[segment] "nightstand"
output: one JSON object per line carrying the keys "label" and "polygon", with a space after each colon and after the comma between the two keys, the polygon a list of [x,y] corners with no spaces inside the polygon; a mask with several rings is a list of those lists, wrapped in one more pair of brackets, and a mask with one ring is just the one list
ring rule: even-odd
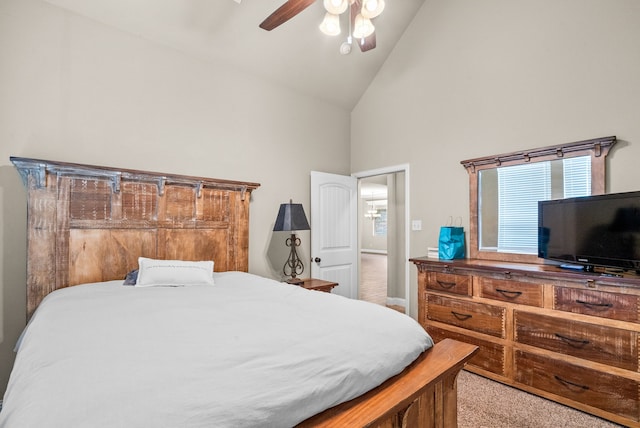
{"label": "nightstand", "polygon": [[306,289],[319,291],[326,292],[330,293],[333,288],[338,285],[338,283],[319,279],[309,278],[303,279],[297,278],[293,278],[286,281],[287,283],[300,286]]}

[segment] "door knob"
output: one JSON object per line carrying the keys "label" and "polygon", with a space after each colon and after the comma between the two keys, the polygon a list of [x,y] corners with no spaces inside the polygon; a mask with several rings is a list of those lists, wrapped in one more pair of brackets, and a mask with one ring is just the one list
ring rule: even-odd
{"label": "door knob", "polygon": [[316,263],[320,263],[321,262],[321,258],[317,257],[316,256],[314,260]]}

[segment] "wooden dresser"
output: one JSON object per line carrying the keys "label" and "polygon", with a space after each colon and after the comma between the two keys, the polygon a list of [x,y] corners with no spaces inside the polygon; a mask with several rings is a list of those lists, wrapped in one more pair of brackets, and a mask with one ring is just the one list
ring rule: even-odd
{"label": "wooden dresser", "polygon": [[437,342],[447,337],[477,345],[481,349],[466,365],[467,370],[627,426],[640,427],[640,369],[639,365],[640,311],[640,276],[620,277],[560,269],[549,265],[523,264],[469,259],[449,261],[425,258],[410,259],[418,268],[419,321]]}

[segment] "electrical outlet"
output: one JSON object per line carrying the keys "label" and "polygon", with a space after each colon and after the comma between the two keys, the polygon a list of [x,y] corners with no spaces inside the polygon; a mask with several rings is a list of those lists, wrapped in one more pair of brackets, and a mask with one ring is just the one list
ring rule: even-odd
{"label": "electrical outlet", "polygon": [[414,231],[418,231],[422,230],[422,221],[420,220],[412,220],[412,230]]}

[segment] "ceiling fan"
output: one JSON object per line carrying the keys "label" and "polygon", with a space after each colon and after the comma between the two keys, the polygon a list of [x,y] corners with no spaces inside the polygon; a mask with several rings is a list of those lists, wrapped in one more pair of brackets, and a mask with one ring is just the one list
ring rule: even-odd
{"label": "ceiling fan", "polygon": [[[336,35],[340,33],[339,22],[339,15],[349,9],[349,34],[347,40],[341,47],[340,51],[344,54],[349,53],[352,38],[359,41],[358,45],[361,51],[365,52],[376,47],[375,27],[370,21],[380,14],[384,8],[384,0],[323,0],[327,12],[320,28],[325,34]],[[263,29],[270,31],[291,19],[313,4],[317,0],[288,0],[264,20],[259,26]]]}

